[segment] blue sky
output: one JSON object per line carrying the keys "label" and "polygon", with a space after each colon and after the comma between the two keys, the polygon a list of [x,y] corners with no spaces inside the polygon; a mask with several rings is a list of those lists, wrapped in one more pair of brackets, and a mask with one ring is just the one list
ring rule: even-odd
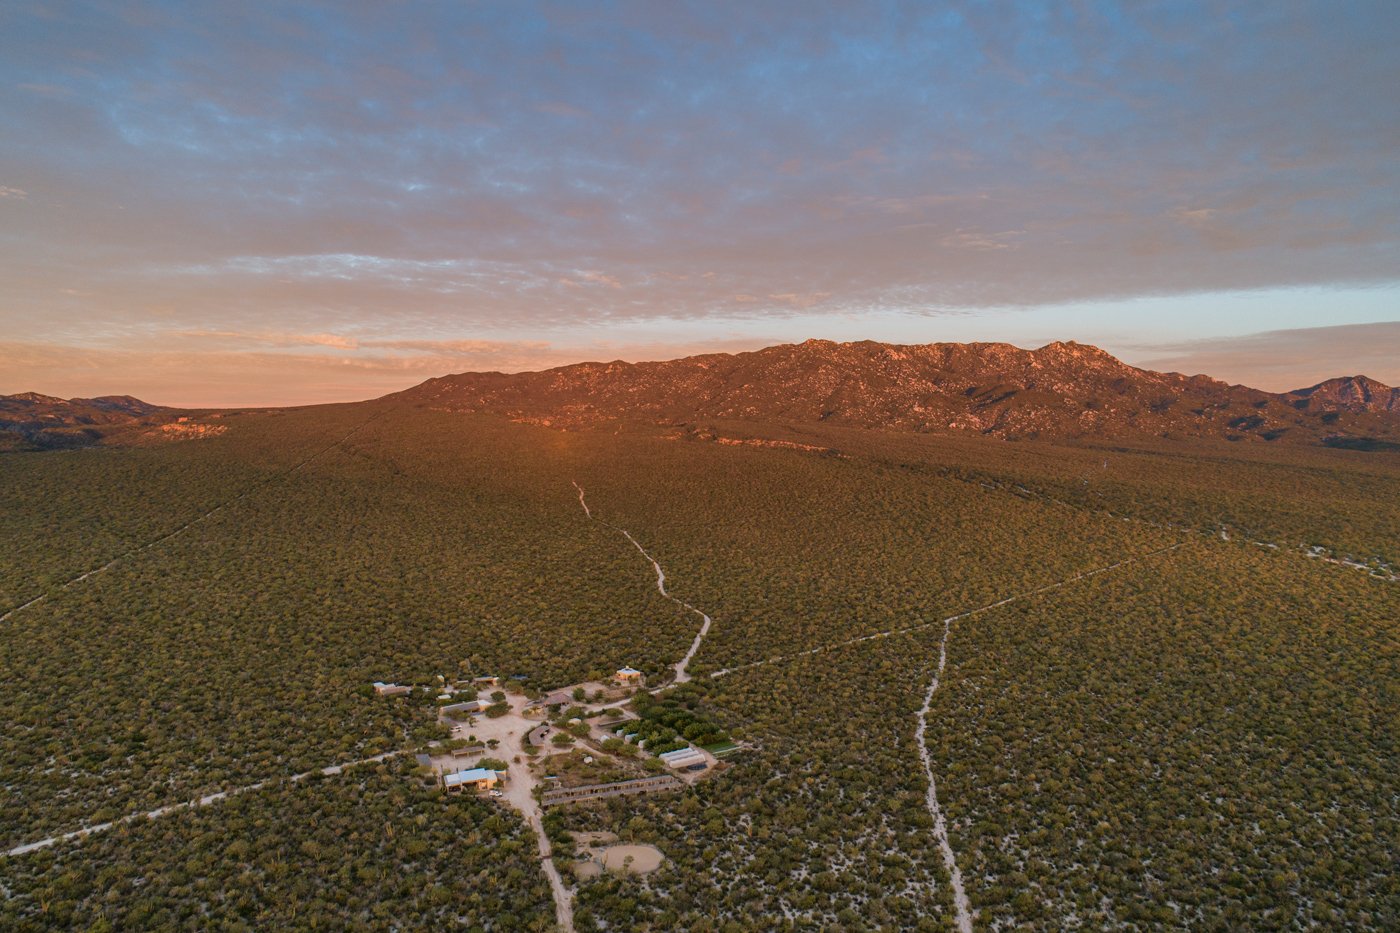
{"label": "blue sky", "polygon": [[1392,3],[1033,3],[899,4],[719,3],[85,4],[9,3],[0,14],[0,359],[0,391],[131,392],[174,404],[246,404],[364,398],[452,370],[533,368],[586,358],[652,358],[802,339],[1005,340],[1027,346],[1064,338],[1098,343],[1134,362],[1191,369],[1280,390],[1349,370],[1400,382],[1400,7]]}

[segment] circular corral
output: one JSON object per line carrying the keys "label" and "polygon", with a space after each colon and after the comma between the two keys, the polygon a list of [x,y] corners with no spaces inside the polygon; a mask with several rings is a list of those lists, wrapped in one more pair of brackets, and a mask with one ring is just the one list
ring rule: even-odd
{"label": "circular corral", "polygon": [[654,846],[646,845],[619,845],[608,847],[602,851],[602,865],[609,870],[620,872],[626,871],[635,874],[645,874],[660,868],[665,858],[662,852]]}

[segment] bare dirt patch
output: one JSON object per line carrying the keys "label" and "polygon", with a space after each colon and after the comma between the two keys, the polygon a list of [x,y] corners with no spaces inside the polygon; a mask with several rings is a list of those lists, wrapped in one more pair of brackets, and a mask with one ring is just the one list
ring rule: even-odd
{"label": "bare dirt patch", "polygon": [[574,875],[581,879],[586,879],[598,877],[602,874],[603,870],[602,866],[596,861],[589,860],[587,861],[576,861],[570,864],[570,868]]}
{"label": "bare dirt patch", "polygon": [[658,869],[664,861],[664,854],[655,847],[648,845],[617,845],[602,849],[601,860],[603,867],[611,871],[644,874]]}
{"label": "bare dirt patch", "polygon": [[606,831],[588,831],[584,832],[574,832],[570,833],[578,845],[585,847],[604,846],[618,842],[618,836],[614,833]]}

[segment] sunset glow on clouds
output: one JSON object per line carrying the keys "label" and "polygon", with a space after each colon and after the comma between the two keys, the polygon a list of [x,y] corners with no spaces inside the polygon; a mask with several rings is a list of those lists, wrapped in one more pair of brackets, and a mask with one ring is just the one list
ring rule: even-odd
{"label": "sunset glow on clouds", "polygon": [[457,4],[326,6],[231,4],[11,4],[0,16],[0,320],[0,392],[132,393],[175,404],[265,404],[369,397],[453,370],[534,368],[585,358],[643,358],[805,339],[1095,341],[1135,362],[1209,362],[1212,375],[1281,389],[1319,380],[1352,359],[1376,379],[1400,381],[1397,328],[1340,328],[1400,321],[1400,12],[1391,2],[1250,4],[1180,3],[1127,12],[1111,4],[846,5],[820,13],[810,4]]}

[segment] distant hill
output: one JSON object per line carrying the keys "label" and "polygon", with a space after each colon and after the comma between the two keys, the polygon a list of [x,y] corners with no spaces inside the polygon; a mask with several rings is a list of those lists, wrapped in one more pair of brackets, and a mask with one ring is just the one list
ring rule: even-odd
{"label": "distant hill", "polygon": [[1385,412],[1400,412],[1400,388],[1393,388],[1362,375],[1334,378],[1307,389],[1296,390],[1289,395],[1307,403],[1307,408],[1322,411]]}
{"label": "distant hill", "polygon": [[101,442],[116,432],[123,432],[134,427],[154,427],[175,417],[175,410],[150,404],[130,396],[111,396],[65,399],[29,392],[0,396],[0,449],[57,449],[90,446]]}
{"label": "distant hill", "polygon": [[388,397],[442,410],[496,413],[525,421],[565,427],[632,419],[684,424],[707,419],[816,421],[916,431],[966,431],[1007,438],[1214,437],[1327,444],[1339,439],[1394,440],[1400,437],[1400,417],[1395,416],[1395,391],[1367,379],[1337,380],[1294,393],[1274,394],[1213,379],[1138,369],[1093,346],[1059,341],[1031,351],[1000,343],[897,345],[867,341],[848,343],[812,340],[745,353],[704,355],[663,362],[581,363],[533,373],[467,373],[436,378]]}

